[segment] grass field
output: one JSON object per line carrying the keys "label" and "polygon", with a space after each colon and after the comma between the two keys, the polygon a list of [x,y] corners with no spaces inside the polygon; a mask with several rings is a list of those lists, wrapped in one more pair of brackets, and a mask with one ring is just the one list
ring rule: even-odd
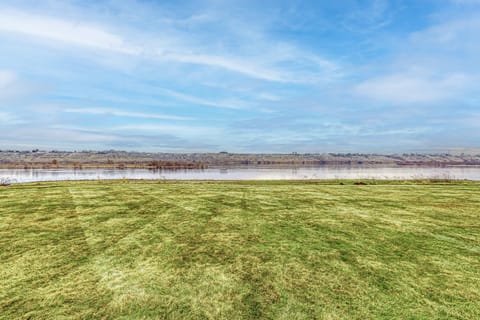
{"label": "grass field", "polygon": [[387,182],[370,185],[355,185],[351,182],[227,182],[171,182],[94,181],[27,184],[0,188],[0,319],[247,319],[260,318],[283,319],[480,319],[480,184],[464,182],[443,184]]}

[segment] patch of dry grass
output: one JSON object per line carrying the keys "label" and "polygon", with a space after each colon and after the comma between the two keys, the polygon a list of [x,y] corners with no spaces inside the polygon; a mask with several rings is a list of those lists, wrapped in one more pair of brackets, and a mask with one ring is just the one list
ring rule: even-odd
{"label": "patch of dry grass", "polygon": [[259,318],[288,319],[443,318],[474,319],[480,316],[480,184],[470,183],[424,184],[387,182],[357,186],[348,181],[323,183],[307,182],[96,182],[68,182],[16,185],[0,189],[0,319],[112,319],[247,319]]}

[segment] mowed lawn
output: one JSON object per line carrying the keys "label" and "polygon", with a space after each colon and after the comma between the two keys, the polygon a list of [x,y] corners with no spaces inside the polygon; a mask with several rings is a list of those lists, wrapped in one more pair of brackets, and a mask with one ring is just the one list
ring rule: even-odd
{"label": "mowed lawn", "polygon": [[350,181],[338,182],[172,182],[93,181],[26,184],[0,188],[0,319],[378,319],[480,319],[480,183],[422,183],[388,182],[371,185],[355,185]]}

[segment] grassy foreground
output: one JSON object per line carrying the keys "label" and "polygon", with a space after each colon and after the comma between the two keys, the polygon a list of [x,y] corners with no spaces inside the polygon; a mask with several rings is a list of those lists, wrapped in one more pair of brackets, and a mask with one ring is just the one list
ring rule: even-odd
{"label": "grassy foreground", "polygon": [[0,319],[246,319],[261,318],[284,319],[365,319],[369,318],[434,319],[480,319],[480,184],[470,183],[433,184],[397,183],[393,182],[374,185],[354,185],[346,180],[342,186],[337,182],[170,182],[95,181],[28,184],[0,188]]}

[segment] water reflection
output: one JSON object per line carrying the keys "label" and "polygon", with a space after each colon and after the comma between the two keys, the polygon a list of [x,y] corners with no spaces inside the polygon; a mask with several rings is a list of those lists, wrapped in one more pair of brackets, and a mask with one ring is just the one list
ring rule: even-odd
{"label": "water reflection", "polygon": [[440,178],[459,179],[480,180],[480,167],[376,167],[339,167],[324,166],[320,167],[296,168],[238,168],[204,169],[157,170],[137,169],[127,169],[123,170],[115,169],[0,169],[0,179],[9,179],[18,182],[50,181],[61,180],[85,180],[108,179],[157,179],[180,180],[291,180],[314,179],[401,179]]}

